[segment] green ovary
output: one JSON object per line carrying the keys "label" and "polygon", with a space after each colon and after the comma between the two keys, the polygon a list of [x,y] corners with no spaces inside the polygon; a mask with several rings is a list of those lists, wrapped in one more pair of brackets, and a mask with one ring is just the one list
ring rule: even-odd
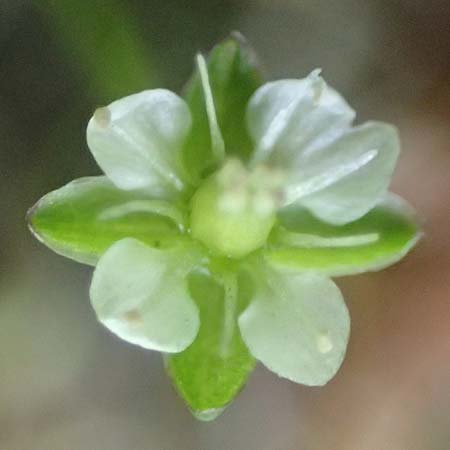
{"label": "green ovary", "polygon": [[219,254],[233,258],[240,258],[265,245],[268,236],[274,224],[275,218],[274,210],[262,210],[262,207],[255,206],[255,200],[245,184],[242,186],[236,185],[225,188],[218,180],[218,176],[212,176],[201,185],[193,197],[191,208],[191,232],[193,237],[203,243],[211,250]]}

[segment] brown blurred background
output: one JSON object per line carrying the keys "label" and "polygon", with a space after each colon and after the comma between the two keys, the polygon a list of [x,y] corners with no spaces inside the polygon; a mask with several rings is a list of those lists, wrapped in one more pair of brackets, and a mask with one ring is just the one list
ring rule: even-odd
{"label": "brown blurred background", "polygon": [[[185,0],[0,0],[0,450],[450,450],[450,2],[446,0]],[[402,262],[383,272],[339,280],[352,315],[352,334],[347,358],[337,377],[324,388],[308,388],[282,380],[259,366],[242,394],[214,424],[197,423],[177,397],[165,375],[160,355],[121,342],[97,324],[87,298],[91,270],[51,253],[32,238],[25,226],[24,213],[41,195],[77,177],[100,173],[85,144],[85,125],[95,107],[141,89],[161,86],[178,91],[191,72],[194,52],[207,49],[234,29],[242,31],[259,53],[268,78],[301,77],[320,66],[326,80],[344,94],[359,113],[358,120],[379,119],[398,125],[404,149],[392,188],[407,198],[417,209],[424,222],[425,236],[415,250]]]}

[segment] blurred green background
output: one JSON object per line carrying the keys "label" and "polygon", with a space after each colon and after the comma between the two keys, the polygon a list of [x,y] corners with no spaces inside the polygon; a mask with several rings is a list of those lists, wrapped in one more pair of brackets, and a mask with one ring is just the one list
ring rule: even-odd
{"label": "blurred green background", "polygon": [[[450,4],[448,0],[185,0],[0,0],[0,450],[450,450]],[[100,173],[85,144],[85,126],[95,108],[127,94],[157,86],[179,91],[192,70],[195,51],[207,50],[232,30],[240,30],[259,52],[267,78],[301,77],[320,66],[326,80],[344,94],[359,113],[358,120],[377,119],[395,123],[400,129],[403,151],[392,189],[408,198],[424,220],[425,236],[415,251],[402,262],[384,272],[337,280],[347,299],[353,321],[348,356],[336,378],[324,388],[308,388],[281,380],[259,366],[242,394],[215,423],[206,424],[195,421],[171,387],[159,354],[146,352],[118,340],[97,324],[87,296],[91,270],[51,253],[30,236],[24,218],[27,209],[42,195],[77,177]]]}

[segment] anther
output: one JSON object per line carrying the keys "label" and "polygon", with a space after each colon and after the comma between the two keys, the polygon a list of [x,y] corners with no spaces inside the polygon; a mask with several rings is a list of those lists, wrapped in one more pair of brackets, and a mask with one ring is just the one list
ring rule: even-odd
{"label": "anther", "polygon": [[323,94],[326,84],[325,86],[325,82],[323,79],[320,75],[321,71],[321,69],[316,69],[312,71],[308,77],[312,81],[313,97],[313,102],[317,105],[320,100],[322,94]]}
{"label": "anther", "polygon": [[333,348],[333,344],[331,340],[328,332],[324,332],[319,335],[316,342],[317,348],[320,353],[325,354],[330,352]]}
{"label": "anther", "polygon": [[111,113],[108,107],[102,107],[95,110],[93,117],[96,123],[102,128],[107,128],[109,125],[111,121]]}
{"label": "anther", "polygon": [[133,326],[137,326],[142,324],[142,316],[138,310],[134,309],[124,312],[123,316],[124,320],[130,325]]}

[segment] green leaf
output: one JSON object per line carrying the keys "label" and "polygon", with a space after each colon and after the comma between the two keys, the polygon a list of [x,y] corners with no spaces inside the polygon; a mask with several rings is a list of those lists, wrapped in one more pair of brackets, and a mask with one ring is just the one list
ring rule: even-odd
{"label": "green leaf", "polygon": [[301,271],[316,271],[333,276],[341,276],[382,269],[400,260],[415,244],[421,235],[413,209],[403,200],[393,194],[388,194],[377,206],[359,220],[342,226],[336,226],[324,223],[315,218],[306,210],[296,206],[290,206],[280,211],[279,224],[272,233],[265,256],[268,261],[274,264]]}
{"label": "green leaf", "polygon": [[182,239],[183,215],[176,207],[162,200],[152,200],[142,191],[124,191],[117,188],[105,177],[86,177],[74,181],[44,196],[28,213],[29,226],[38,239],[57,253],[83,263],[94,265],[102,253],[115,242],[126,237],[133,237],[152,247],[165,247],[173,245],[177,240]]}
{"label": "green leaf", "polygon": [[[240,36],[234,35],[216,46],[211,52],[207,60],[208,76],[217,117],[218,125],[225,143],[226,153],[238,156],[245,160],[249,157],[252,150],[252,143],[247,131],[245,119],[245,111],[249,98],[262,82],[256,63],[255,57],[252,51]],[[214,167],[215,160],[212,145],[204,92],[200,75],[197,69],[185,89],[184,97],[190,107],[193,120],[193,126],[184,148],[183,157],[183,162],[187,170],[195,182],[211,171]]]}
{"label": "green leaf", "polygon": [[236,279],[232,275],[224,278],[225,289],[206,273],[195,272],[190,275],[189,280],[190,291],[199,308],[201,325],[199,333],[193,344],[181,353],[166,357],[166,366],[176,388],[197,418],[201,420],[214,420],[240,391],[254,367],[255,362],[242,341],[236,319],[248,303],[249,291],[245,288],[243,279],[239,281],[239,293]]}

